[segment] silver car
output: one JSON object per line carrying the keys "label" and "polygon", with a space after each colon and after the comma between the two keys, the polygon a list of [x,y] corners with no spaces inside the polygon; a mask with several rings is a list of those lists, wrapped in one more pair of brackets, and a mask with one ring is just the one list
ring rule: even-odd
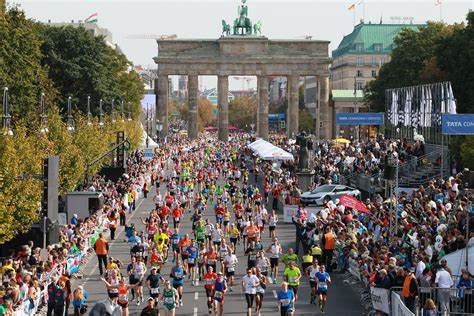
{"label": "silver car", "polygon": [[360,191],[354,188],[343,185],[334,185],[322,185],[311,191],[304,192],[300,197],[300,200],[303,205],[315,204],[321,206],[327,201],[331,200],[333,201],[337,199],[344,194],[351,195],[359,198],[361,193]]}

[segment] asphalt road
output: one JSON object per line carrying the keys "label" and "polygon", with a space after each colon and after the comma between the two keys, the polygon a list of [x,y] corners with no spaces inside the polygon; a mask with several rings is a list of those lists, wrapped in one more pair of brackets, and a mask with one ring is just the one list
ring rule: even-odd
{"label": "asphalt road", "polygon": [[[358,296],[354,289],[343,283],[342,275],[333,273],[331,277],[333,282],[330,286],[327,306],[325,315],[364,315],[363,310],[359,302]],[[106,289],[99,275],[97,258],[93,254],[84,269],[84,278],[73,282],[74,287],[81,283],[89,293],[88,305],[92,307],[94,303],[107,297]],[[189,280],[186,280],[184,288],[183,307],[179,307],[176,312],[177,315],[209,315],[206,303],[206,297],[203,285],[192,286]],[[126,266],[130,260],[130,246],[125,240],[124,227],[118,227],[116,239],[110,242],[110,256],[121,260],[124,264],[122,270],[126,275]],[[246,309],[245,299],[240,286],[235,286],[234,291],[226,294],[224,310],[224,315],[245,315]],[[300,288],[298,301],[296,303],[296,315],[319,315],[319,309],[314,305],[309,305],[310,293],[307,279],[303,278]],[[140,230],[144,229],[141,219],[147,217],[150,210],[154,207],[153,198],[154,194],[149,194],[148,199],[141,199],[136,210],[127,217],[127,224],[134,223],[136,228]],[[261,315],[279,315],[276,294],[279,288],[280,278],[277,283],[268,285],[265,293]],[[295,233],[293,225],[280,223],[277,227],[277,236],[282,244],[284,250],[293,246]],[[236,270],[236,284],[240,284],[240,279],[245,273],[247,259],[243,254],[243,246],[239,245],[237,252],[239,263]],[[180,230],[181,233],[191,233],[190,213],[186,213],[183,218]],[[133,301],[130,306],[130,315],[139,315],[146,302],[138,306]],[[168,278],[172,263],[168,262],[162,270],[163,277]],[[264,246],[269,244],[268,231],[264,232]],[[203,215],[214,219],[212,210],[208,209]],[[148,296],[148,290],[144,288],[145,300]],[[282,275],[283,265],[281,263],[279,276]]]}

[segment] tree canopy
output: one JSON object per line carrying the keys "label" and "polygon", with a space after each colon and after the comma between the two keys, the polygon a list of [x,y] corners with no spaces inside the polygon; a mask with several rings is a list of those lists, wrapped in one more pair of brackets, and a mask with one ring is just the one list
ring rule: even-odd
{"label": "tree canopy", "polygon": [[[12,118],[13,135],[0,134],[0,244],[4,243],[19,234],[28,231],[32,224],[39,222],[42,184],[31,175],[42,174],[42,159],[49,156],[59,156],[59,190],[61,195],[73,190],[83,179],[87,164],[104,152],[115,139],[115,131],[125,131],[132,148],[136,149],[141,142],[142,134],[138,119],[144,88],[138,74],[128,71],[129,62],[124,55],[107,46],[103,40],[82,28],[75,29],[71,27],[58,28],[45,26],[26,18],[22,11],[14,8],[4,13],[0,12],[0,88],[8,87]],[[97,118],[92,118],[90,123],[85,115],[87,94],[97,101],[101,98],[108,100],[113,97],[120,98],[131,103],[134,120],[127,121],[118,120],[114,122],[110,119],[110,113],[104,117],[105,124],[103,128],[98,128]],[[74,112],[74,132],[69,131],[63,114],[69,94],[74,97],[74,104],[78,105]],[[39,106],[41,92],[45,92],[47,111],[46,125],[48,133],[40,133]],[[98,171],[102,164],[93,167],[92,173]]]}
{"label": "tree canopy", "polygon": [[247,131],[251,129],[251,124],[256,122],[257,112],[257,101],[256,97],[250,96],[244,96],[236,98],[229,103],[229,123],[242,129]]}

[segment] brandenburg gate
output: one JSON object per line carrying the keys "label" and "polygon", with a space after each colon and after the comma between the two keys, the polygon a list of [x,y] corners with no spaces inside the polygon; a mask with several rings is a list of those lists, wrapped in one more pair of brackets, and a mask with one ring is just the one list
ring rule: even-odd
{"label": "brandenburg gate", "polygon": [[[218,79],[218,140],[228,141],[228,106],[229,76],[257,76],[258,102],[257,125],[257,136],[268,140],[269,76],[286,76],[288,92],[287,131],[289,137],[295,136],[298,132],[299,108],[298,88],[300,76],[316,76],[318,91],[316,113],[316,126],[320,125],[319,136],[323,140],[331,137],[331,127],[329,103],[329,70],[328,41],[308,40],[271,40],[266,37],[252,33],[252,25],[247,16],[247,7],[244,0],[239,9],[240,16],[234,21],[234,34],[230,35],[230,26],[223,21],[223,35],[218,39],[158,39],[158,56],[153,59],[158,67],[158,76],[155,82],[156,106],[157,117],[163,124],[163,134],[168,133],[168,75],[188,75],[188,103],[190,118],[188,125],[188,137],[197,139],[198,133],[198,75],[216,75]],[[261,23],[253,25],[254,33],[259,33]]]}

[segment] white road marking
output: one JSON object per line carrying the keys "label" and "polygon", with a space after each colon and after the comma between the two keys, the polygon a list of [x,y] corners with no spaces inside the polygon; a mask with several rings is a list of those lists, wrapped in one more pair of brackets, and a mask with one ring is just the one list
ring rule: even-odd
{"label": "white road marking", "polygon": [[195,292],[194,299],[197,300],[198,300],[199,296],[199,292]]}
{"label": "white road marking", "polygon": [[274,290],[273,291],[274,298],[277,298],[277,292],[278,291]]}
{"label": "white road marking", "polygon": [[198,310],[198,308],[196,307],[194,307],[193,314],[195,316],[197,316]]}

